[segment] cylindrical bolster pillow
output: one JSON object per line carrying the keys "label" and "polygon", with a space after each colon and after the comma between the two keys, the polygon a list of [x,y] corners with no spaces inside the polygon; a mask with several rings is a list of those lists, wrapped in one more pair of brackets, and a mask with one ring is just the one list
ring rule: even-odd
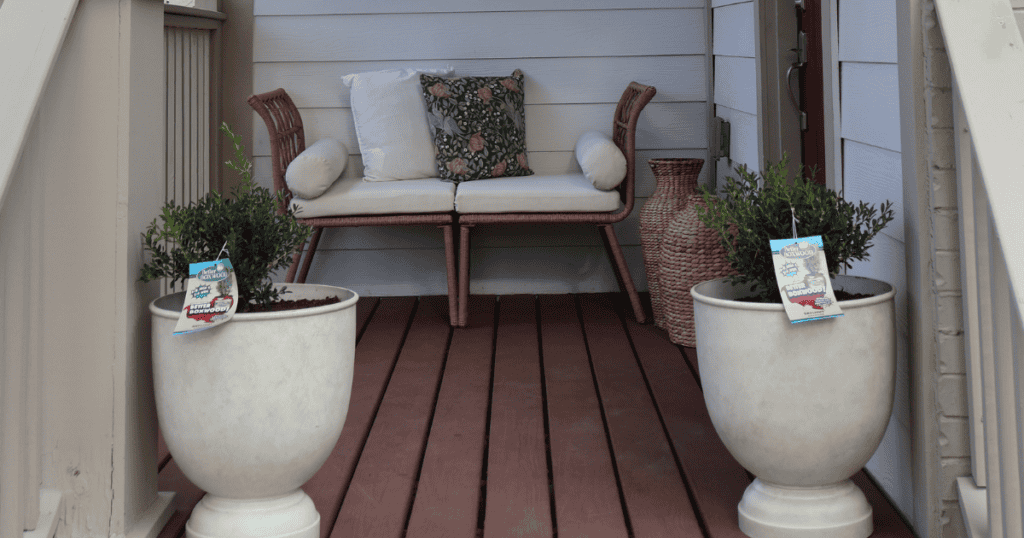
{"label": "cylindrical bolster pillow", "polygon": [[305,199],[313,199],[324,193],[339,177],[347,164],[348,150],[344,144],[336,140],[327,138],[317,141],[314,145],[309,146],[288,165],[285,175],[286,182],[295,197]]}
{"label": "cylindrical bolster pillow", "polygon": [[588,131],[579,137],[575,147],[575,155],[585,176],[596,188],[607,191],[616,188],[625,178],[627,171],[627,164],[625,156],[609,136],[597,131]]}

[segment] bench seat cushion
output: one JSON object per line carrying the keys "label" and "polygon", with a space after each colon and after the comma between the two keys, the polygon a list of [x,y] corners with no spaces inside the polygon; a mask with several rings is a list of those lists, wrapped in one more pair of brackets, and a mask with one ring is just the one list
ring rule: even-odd
{"label": "bench seat cushion", "polygon": [[460,213],[567,212],[609,212],[619,209],[620,200],[618,191],[603,191],[598,189],[582,174],[564,174],[560,175],[540,175],[486,179],[459,183],[455,201],[456,211]]}
{"label": "bench seat cushion", "polygon": [[360,178],[341,178],[319,197],[312,199],[293,198],[292,203],[297,212],[296,217],[305,218],[346,215],[369,215],[439,213],[450,212],[454,209],[455,184],[438,178],[414,179],[395,181],[365,181]]}

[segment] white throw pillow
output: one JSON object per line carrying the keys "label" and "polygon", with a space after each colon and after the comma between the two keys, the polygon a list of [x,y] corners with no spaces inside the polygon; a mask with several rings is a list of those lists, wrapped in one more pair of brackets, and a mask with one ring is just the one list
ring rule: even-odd
{"label": "white throw pillow", "polygon": [[627,171],[627,162],[625,156],[610,137],[598,131],[588,131],[579,137],[575,147],[575,155],[585,176],[596,188],[607,191],[615,188],[625,179]]}
{"label": "white throw pillow", "polygon": [[327,138],[318,141],[306,149],[292,160],[286,169],[285,178],[287,184],[294,196],[304,199],[313,199],[324,193],[339,177],[347,164],[348,150],[342,142],[333,139]]}
{"label": "white throw pillow", "polygon": [[419,78],[420,73],[449,74],[453,69],[448,67],[443,69],[412,69],[388,70],[346,75],[341,79],[351,90],[351,107],[364,168],[364,179],[372,181],[430,178],[438,176],[433,140],[427,122],[425,101]]}

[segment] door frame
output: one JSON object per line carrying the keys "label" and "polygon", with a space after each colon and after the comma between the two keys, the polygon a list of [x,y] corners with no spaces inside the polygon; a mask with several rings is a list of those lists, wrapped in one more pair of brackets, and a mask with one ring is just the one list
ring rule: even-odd
{"label": "door frame", "polygon": [[841,133],[841,110],[840,106],[838,0],[821,0],[822,32],[823,95],[825,101],[824,118],[825,148],[826,186],[842,194],[844,184]]}
{"label": "door frame", "polygon": [[[797,110],[789,98],[789,87],[785,75],[786,69],[796,58],[796,54],[789,50],[795,46],[797,27],[793,0],[756,1],[755,30],[761,32],[756,38],[756,58],[759,96],[758,123],[762,160],[779,161],[785,152],[792,156],[801,154],[801,135]],[[843,187],[839,111],[838,18],[837,0],[821,0],[822,29],[823,94],[825,101],[824,114],[826,187],[840,192]],[[795,173],[797,163],[791,163],[790,171]]]}

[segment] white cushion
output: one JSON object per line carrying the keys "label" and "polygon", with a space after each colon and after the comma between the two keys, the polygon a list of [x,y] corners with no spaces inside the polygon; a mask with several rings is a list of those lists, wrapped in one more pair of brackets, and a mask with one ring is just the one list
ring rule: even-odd
{"label": "white cushion", "polygon": [[586,178],[597,188],[603,190],[611,190],[617,187],[626,177],[627,169],[627,161],[622,152],[609,136],[598,131],[588,131],[579,137],[575,147],[575,155]]}
{"label": "white cushion", "polygon": [[583,174],[566,174],[562,175],[508,177],[459,182],[455,200],[456,210],[460,213],[548,212],[609,212],[619,208],[620,199],[617,191],[599,191]]}
{"label": "white cushion", "polygon": [[436,178],[386,182],[372,182],[357,178],[341,178],[320,196],[314,199],[293,198],[292,205],[296,210],[298,218],[345,215],[376,215],[418,213],[436,213],[453,211],[456,184]]}
{"label": "white cushion", "polygon": [[346,166],[348,155],[348,150],[342,142],[328,138],[320,140],[307,148],[292,160],[286,169],[285,178],[287,184],[294,196],[302,198],[316,198],[329,188],[338,178]]}
{"label": "white cushion", "polygon": [[433,140],[427,122],[425,101],[419,78],[420,73],[441,74],[451,73],[452,67],[442,69],[412,69],[388,70],[347,75],[341,78],[345,85],[351,88],[351,107],[364,168],[364,177],[371,181],[431,178],[438,176]]}

